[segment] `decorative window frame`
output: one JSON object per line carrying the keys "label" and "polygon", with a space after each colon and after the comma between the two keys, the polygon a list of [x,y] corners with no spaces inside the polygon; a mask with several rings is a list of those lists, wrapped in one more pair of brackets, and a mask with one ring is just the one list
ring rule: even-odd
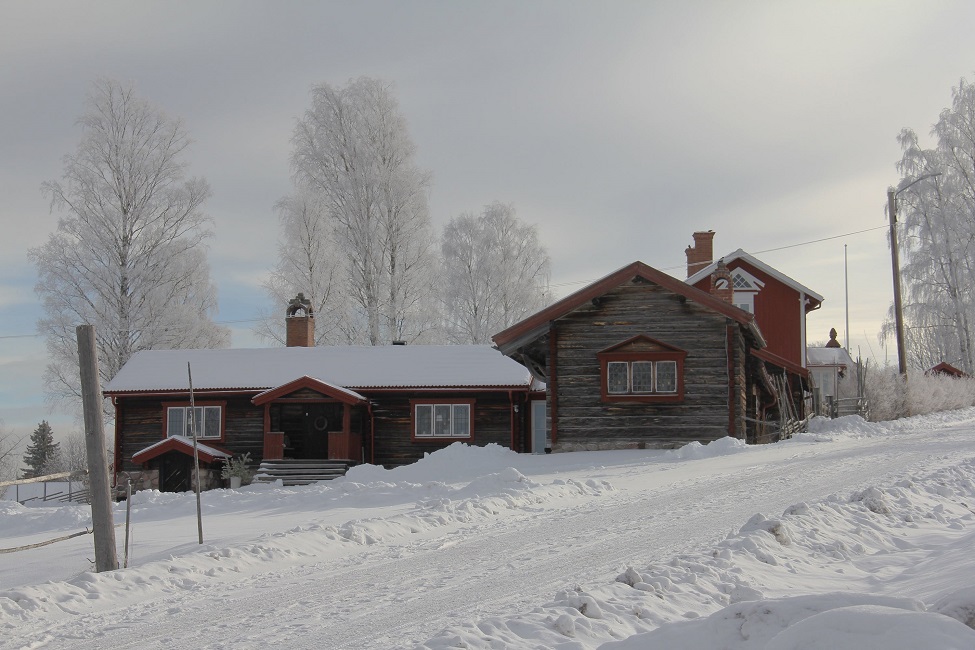
{"label": "decorative window frame", "polygon": [[[765,283],[758,279],[746,270],[740,268],[736,268],[731,271],[732,276],[733,298],[733,305],[753,314],[755,313],[755,296],[764,288]],[[744,284],[744,286],[737,286],[740,284]]]}
{"label": "decorative window frame", "polygon": [[[474,412],[476,399],[470,398],[445,398],[415,399],[410,399],[410,424],[411,440],[415,442],[462,441],[470,442],[474,440],[475,433],[474,428]],[[436,427],[434,417],[438,407],[449,407],[451,420],[450,424],[451,432],[447,435],[437,435],[435,431]],[[431,407],[431,434],[419,434],[417,430],[418,422],[418,407]],[[466,435],[460,428],[461,434],[455,433],[455,418],[457,412],[463,410],[454,407],[467,407],[467,428]]]}
{"label": "decorative window frame", "polygon": [[[215,407],[219,408],[220,418],[219,435],[215,437],[202,434],[197,437],[198,440],[212,442],[221,442],[225,441],[226,433],[226,401],[194,401],[195,408],[210,408]],[[175,408],[183,408],[185,417],[185,412],[190,406],[189,401],[182,401],[178,402],[163,402],[162,434],[164,439],[170,437],[169,432],[169,419],[170,409]],[[183,422],[188,422],[185,418]]]}
{"label": "decorative window frame", "polygon": [[[684,401],[684,361],[687,355],[686,351],[666,344],[645,335],[638,335],[597,353],[600,366],[600,383],[601,401],[608,402],[676,403]],[[657,390],[658,364],[673,363],[676,371],[676,383],[675,390],[662,392]],[[627,384],[625,392],[617,390],[611,392],[609,384],[611,364],[626,364]],[[633,380],[633,364],[651,364],[651,381],[648,391],[644,386],[634,391]],[[615,365],[617,373],[621,366]]]}

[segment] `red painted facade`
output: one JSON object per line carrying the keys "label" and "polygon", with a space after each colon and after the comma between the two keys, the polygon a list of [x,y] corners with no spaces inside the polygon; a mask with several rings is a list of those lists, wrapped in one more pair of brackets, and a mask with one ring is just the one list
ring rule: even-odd
{"label": "red painted facade", "polygon": [[[764,285],[754,296],[754,313],[757,324],[767,343],[766,351],[776,355],[798,366],[805,366],[804,315],[819,303],[803,305],[804,297],[799,291],[742,259],[727,260],[727,266],[733,275],[736,269],[744,270]],[[694,286],[706,291],[710,289],[711,277],[705,277],[697,282]]]}

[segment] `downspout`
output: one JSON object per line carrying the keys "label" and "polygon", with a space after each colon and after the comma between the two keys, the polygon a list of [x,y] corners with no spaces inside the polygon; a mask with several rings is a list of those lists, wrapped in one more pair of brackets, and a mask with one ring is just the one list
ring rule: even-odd
{"label": "downspout", "polygon": [[117,479],[118,475],[121,470],[122,458],[122,442],[120,422],[121,416],[121,410],[116,396],[112,396],[111,400],[115,410],[115,426],[114,424],[115,433],[114,468],[112,480],[112,485],[117,485]]}
{"label": "downspout", "polygon": [[516,411],[516,406],[514,402],[514,395],[512,390],[508,390],[509,402],[509,418],[510,440],[510,447],[512,450],[517,452],[516,446],[515,424],[516,425],[515,417]]}
{"label": "downspout", "polygon": [[371,401],[367,401],[367,409],[370,425],[370,464],[375,465],[375,423],[373,410]]}
{"label": "downspout", "polygon": [[726,324],[726,350],[728,377],[728,435],[737,439],[735,423],[735,391],[736,381],[733,354],[733,342],[732,325]]}
{"label": "downspout", "polygon": [[806,309],[805,309],[808,298],[804,292],[800,292],[799,308],[800,310],[800,323],[801,337],[799,342],[800,346],[799,357],[803,368],[807,368],[806,357],[806,339],[807,335],[806,328]]}
{"label": "downspout", "polygon": [[556,443],[558,438],[558,401],[557,378],[557,329],[554,322],[550,325],[549,348],[549,381],[547,385],[550,404],[550,417],[551,421],[550,432],[553,448]]}

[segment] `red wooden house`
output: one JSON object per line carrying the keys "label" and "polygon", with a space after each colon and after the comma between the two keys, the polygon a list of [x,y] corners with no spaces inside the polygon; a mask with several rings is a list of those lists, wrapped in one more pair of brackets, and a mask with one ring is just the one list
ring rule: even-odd
{"label": "red wooden house", "polygon": [[773,376],[786,378],[798,399],[794,404],[797,416],[804,417],[808,408],[803,397],[811,392],[806,352],[806,320],[808,313],[819,308],[824,300],[822,296],[739,248],[715,262],[713,254],[713,231],[693,232],[694,246],[687,247],[687,283],[702,289],[709,287],[711,276],[719,264],[724,264],[730,273],[734,305],[753,314],[768,346],[754,354],[766,362],[767,369]]}
{"label": "red wooden house", "polygon": [[[288,312],[288,348],[200,350],[149,350],[136,353],[103,390],[116,407],[115,468],[137,478],[136,483],[171,491],[190,489],[190,416],[195,414],[197,437],[207,447],[201,458],[206,472],[204,487],[215,487],[224,456],[248,453],[255,462],[278,460],[364,462],[393,466],[413,462],[430,452],[458,441],[479,445],[497,443],[516,450],[526,450],[532,397],[537,396],[530,372],[489,346],[313,346],[313,315]],[[195,411],[191,411],[187,364],[192,368]]]}

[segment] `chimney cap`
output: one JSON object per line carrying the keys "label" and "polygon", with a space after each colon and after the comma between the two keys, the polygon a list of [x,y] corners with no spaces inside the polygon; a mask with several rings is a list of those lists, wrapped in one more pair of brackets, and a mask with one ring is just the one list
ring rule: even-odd
{"label": "chimney cap", "polygon": [[303,311],[309,318],[314,316],[310,300],[306,299],[303,293],[299,292],[296,297],[290,300],[286,312],[287,317],[292,317],[296,315],[298,311]]}

